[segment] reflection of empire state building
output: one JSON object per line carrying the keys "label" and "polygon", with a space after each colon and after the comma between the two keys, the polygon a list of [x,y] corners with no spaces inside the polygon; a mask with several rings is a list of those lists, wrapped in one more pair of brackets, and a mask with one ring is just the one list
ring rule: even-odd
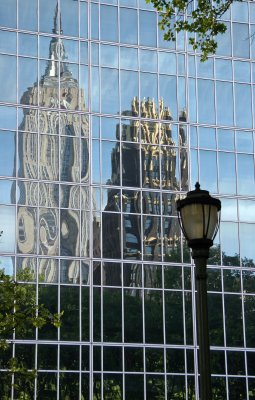
{"label": "reflection of empire state building", "polygon": [[[55,255],[68,256],[76,256],[85,255],[88,244],[88,222],[86,218],[81,218],[78,211],[81,207],[88,210],[88,198],[86,190],[81,190],[78,183],[88,184],[88,120],[84,114],[78,114],[75,110],[85,111],[84,91],[80,89],[77,81],[69,70],[63,40],[58,36],[54,36],[50,41],[49,58],[45,71],[39,82],[28,88],[21,98],[21,103],[31,106],[23,109],[24,117],[19,129],[19,176],[30,181],[20,181],[20,193],[21,203],[33,206],[41,205],[38,218],[36,214],[36,209],[31,207],[20,207],[18,215],[18,248],[20,253],[37,254],[36,242],[39,241],[39,254],[49,256]],[[61,16],[56,6],[53,34],[57,35],[62,34],[61,21]],[[51,274],[50,259],[45,258],[41,268],[41,274]],[[75,273],[73,265],[67,265],[68,270],[67,274],[71,280],[75,280]],[[82,228],[84,233],[83,242],[83,255],[80,247],[80,232]],[[75,185],[63,185],[53,184],[52,181],[64,183],[76,183]],[[48,276],[48,281],[55,281],[56,277]],[[39,115],[37,109],[32,107],[38,105],[38,101],[40,106]],[[58,207],[62,207],[59,214]],[[39,179],[39,187],[36,185]]]}

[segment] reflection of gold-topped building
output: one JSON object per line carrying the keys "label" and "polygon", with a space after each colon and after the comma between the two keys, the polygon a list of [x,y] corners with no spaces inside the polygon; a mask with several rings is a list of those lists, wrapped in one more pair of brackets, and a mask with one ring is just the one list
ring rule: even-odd
{"label": "reflection of gold-topped building", "polygon": [[[180,244],[180,231],[177,218],[167,218],[174,215],[175,205],[175,196],[171,191],[188,190],[188,166],[186,133],[184,124],[186,117],[185,111],[180,117],[180,124],[174,137],[171,113],[168,107],[164,107],[162,98],[157,112],[154,100],[148,99],[139,103],[135,97],[132,102],[131,110],[123,113],[127,116],[137,117],[139,113],[139,107],[143,119],[139,121],[135,119],[129,119],[122,122],[122,127],[117,129],[117,138],[122,137],[122,185],[127,188],[121,192],[113,188],[108,190],[108,200],[103,218],[103,235],[104,257],[117,259],[121,257],[127,260],[134,260],[138,259],[160,261],[167,258]],[[118,143],[112,152],[112,174],[111,181],[112,185],[118,185],[119,177],[117,173],[119,158],[119,147]],[[123,278],[126,286],[133,285],[127,282],[134,274],[125,266]],[[122,228],[118,229],[121,223],[119,212],[121,202],[123,214]],[[121,241],[124,245],[121,256]],[[161,221],[160,214],[164,216]]]}
{"label": "reflection of gold-topped building", "polygon": [[[140,106],[136,97],[132,100],[131,112],[126,112],[123,114],[135,117],[139,116],[139,109],[144,120],[130,120],[130,125],[122,125],[122,140],[129,142],[140,142],[140,137],[143,144],[141,148],[142,154],[142,186],[158,189],[180,190],[187,190],[188,186],[187,144],[185,128],[181,123],[179,126],[177,141],[174,140],[171,121],[172,119],[169,107],[165,107],[163,99],[160,99],[158,112],[153,99],[142,100]],[[186,122],[186,114],[184,110],[180,116],[180,122]],[[126,143],[123,152],[126,155],[131,147]],[[158,121],[153,122],[145,119],[153,119]],[[180,157],[177,156],[180,147]],[[161,162],[161,177],[159,168]],[[178,180],[176,174],[180,175]],[[178,170],[180,163],[180,171]],[[137,151],[139,146],[137,144]],[[134,147],[131,148],[133,152]]]}
{"label": "reflection of gold-topped building", "polygon": [[[51,39],[49,51],[49,59],[44,73],[39,80],[22,95],[21,103],[30,107],[23,109],[24,116],[19,128],[19,167],[18,171],[19,177],[23,179],[19,184],[20,196],[20,203],[32,207],[22,206],[18,208],[18,234],[17,243],[19,252],[29,254],[39,254],[47,256],[59,255],[64,256],[87,256],[89,246],[88,241],[89,220],[80,209],[89,211],[88,180],[89,149],[88,142],[88,120],[85,114],[76,111],[85,111],[84,93],[70,71],[67,62],[67,58],[63,41],[59,36],[62,32],[61,23],[61,16],[56,5],[53,33],[55,36]],[[49,262],[46,258],[44,263],[40,262],[40,274],[47,270],[49,281],[55,281],[55,277],[49,271]],[[82,230],[83,245],[80,249],[80,234]],[[39,112],[35,107],[39,103],[42,108]],[[77,273],[72,265],[73,275]],[[35,207],[41,205],[38,211]],[[74,280],[68,274],[70,281]]]}

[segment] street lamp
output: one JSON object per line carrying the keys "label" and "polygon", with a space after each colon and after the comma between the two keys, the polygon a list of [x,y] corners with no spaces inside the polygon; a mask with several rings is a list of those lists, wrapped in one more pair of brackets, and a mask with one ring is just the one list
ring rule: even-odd
{"label": "street lamp", "polygon": [[220,200],[211,197],[208,191],[204,190],[200,190],[200,184],[197,182],[195,186],[196,189],[187,193],[187,197],[183,199],[177,200],[177,206],[178,216],[181,228],[189,246],[192,250],[192,257],[194,260],[196,268],[195,272],[196,280],[196,287],[197,291],[196,296],[197,323],[199,348],[200,396],[201,400],[212,400],[211,385],[210,352],[208,324],[207,293],[207,277],[206,270],[207,260],[209,256],[209,248],[213,245],[213,241],[217,233],[219,225],[219,217],[221,206]]}

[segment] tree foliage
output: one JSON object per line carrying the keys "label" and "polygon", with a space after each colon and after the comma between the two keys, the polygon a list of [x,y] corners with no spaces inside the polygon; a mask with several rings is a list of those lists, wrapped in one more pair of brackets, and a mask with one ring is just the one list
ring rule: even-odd
{"label": "tree foliage", "polygon": [[175,41],[175,32],[187,31],[189,35],[189,44],[192,46],[193,50],[201,50],[201,61],[205,61],[209,54],[215,54],[217,47],[217,43],[216,39],[217,35],[225,33],[227,28],[225,24],[221,19],[224,14],[230,7],[234,0],[217,0],[213,1],[209,0],[199,0],[195,2],[194,0],[146,0],[147,3],[152,3],[156,10],[159,11],[161,18],[159,25],[164,32],[164,39],[167,41]]}
{"label": "tree foliage", "polygon": [[[13,357],[12,344],[13,346],[13,336],[15,333],[15,338],[22,340],[23,339],[33,338],[35,333],[36,328],[40,329],[45,326],[52,325],[57,328],[61,325],[61,314],[53,314],[42,304],[37,304],[36,293],[36,286],[31,283],[26,283],[32,280],[31,273],[27,268],[18,273],[16,281],[12,276],[6,275],[3,269],[0,272],[0,350],[1,354],[0,365],[0,369],[4,370],[1,374],[0,385],[2,393],[10,390],[12,380],[12,376],[15,376],[13,387],[15,392],[15,398],[20,399],[30,399],[28,394],[37,372],[33,368],[29,368],[23,355]],[[0,397],[7,400],[10,397]]]}

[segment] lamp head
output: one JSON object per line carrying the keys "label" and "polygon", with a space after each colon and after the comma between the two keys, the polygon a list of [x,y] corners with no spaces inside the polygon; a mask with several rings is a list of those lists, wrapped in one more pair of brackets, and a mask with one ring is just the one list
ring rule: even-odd
{"label": "lamp head", "polygon": [[195,190],[188,192],[186,198],[177,200],[177,208],[180,225],[189,247],[193,248],[205,247],[209,248],[213,245],[213,241],[217,233],[219,224],[219,218],[221,207],[221,200],[211,197],[208,191],[200,189],[200,184],[197,182],[195,186]]}

